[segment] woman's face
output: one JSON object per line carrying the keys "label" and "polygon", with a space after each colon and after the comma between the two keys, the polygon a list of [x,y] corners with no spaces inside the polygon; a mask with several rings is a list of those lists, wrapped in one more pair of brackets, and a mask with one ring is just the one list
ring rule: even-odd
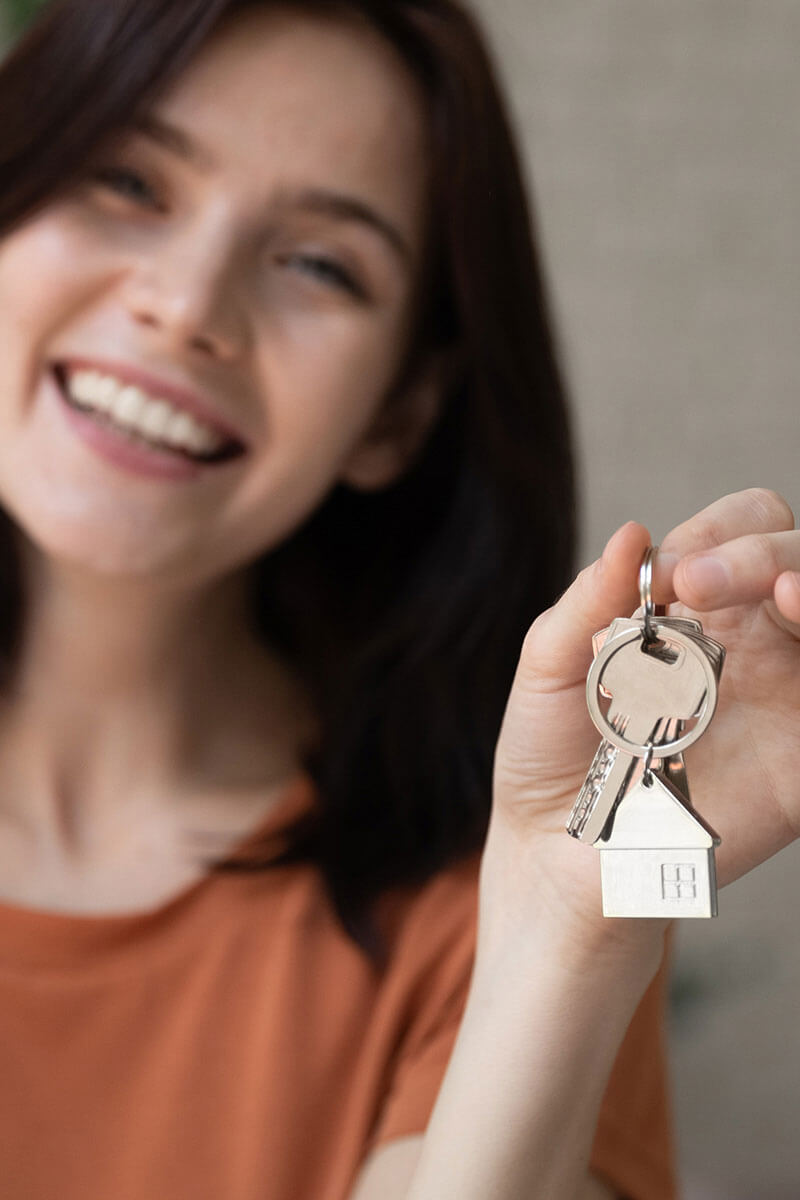
{"label": "woman's face", "polygon": [[[428,160],[421,100],[406,68],[380,36],[358,25],[263,11],[235,19],[214,38],[142,123],[97,157],[79,182],[0,243],[0,502],[47,555],[100,571],[197,580],[220,575],[276,545],[304,521],[337,481],[381,487],[401,468],[404,442],[370,437],[405,347],[424,247]],[[229,441],[231,433],[245,449],[229,460],[202,464],[197,456]],[[423,390],[408,407],[420,427],[431,419],[435,402]],[[190,454],[152,449],[153,440],[183,445]],[[94,410],[80,414],[69,401]]]}

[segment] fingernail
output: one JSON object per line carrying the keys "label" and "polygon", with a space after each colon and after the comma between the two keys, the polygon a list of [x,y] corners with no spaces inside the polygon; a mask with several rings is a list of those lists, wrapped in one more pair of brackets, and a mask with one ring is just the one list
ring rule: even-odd
{"label": "fingernail", "polygon": [[602,560],[607,560],[610,549],[617,540],[628,528],[637,526],[640,524],[633,520],[628,520],[619,526],[608,539],[601,555]]}
{"label": "fingernail", "polygon": [[621,533],[624,530],[636,522],[629,520],[619,526],[607,540],[606,545],[607,549]]}
{"label": "fingernail", "polygon": [[684,567],[685,575],[691,587],[696,591],[700,593],[708,594],[726,591],[731,583],[731,573],[726,563],[716,557],[702,555],[697,557],[686,559]]}
{"label": "fingernail", "polygon": [[600,572],[605,569],[611,547],[617,537],[631,522],[625,522],[615,530],[613,534],[608,538],[597,562],[597,566]]}
{"label": "fingernail", "polygon": [[787,570],[784,574],[790,581],[797,594],[800,595],[800,572],[798,572]]}

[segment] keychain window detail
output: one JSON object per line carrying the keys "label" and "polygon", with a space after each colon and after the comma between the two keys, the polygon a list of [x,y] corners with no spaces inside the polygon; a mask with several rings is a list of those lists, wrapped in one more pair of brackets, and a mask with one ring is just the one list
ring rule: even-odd
{"label": "keychain window detail", "polygon": [[695,868],[690,864],[662,864],[662,894],[664,899],[670,899],[685,898],[692,899],[696,898]]}

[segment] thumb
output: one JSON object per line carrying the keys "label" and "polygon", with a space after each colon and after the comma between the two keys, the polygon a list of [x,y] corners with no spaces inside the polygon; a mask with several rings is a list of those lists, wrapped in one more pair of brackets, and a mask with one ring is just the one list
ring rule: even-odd
{"label": "thumb", "polygon": [[582,570],[554,606],[542,613],[529,629],[523,646],[520,665],[528,678],[529,686],[549,692],[570,687],[584,681],[591,658],[591,639],[593,634],[619,616],[629,616],[640,604],[638,578],[643,555],[650,542],[650,535],[645,526],[630,520],[618,529],[609,540],[600,558]]}

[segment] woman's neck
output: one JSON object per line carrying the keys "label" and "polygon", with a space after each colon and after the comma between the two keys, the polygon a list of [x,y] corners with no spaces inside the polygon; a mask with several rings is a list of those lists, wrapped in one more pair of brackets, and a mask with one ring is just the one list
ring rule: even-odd
{"label": "woman's neck", "polygon": [[204,588],[159,587],[149,581],[108,580],[50,562],[26,552],[26,619],[20,656],[12,688],[0,702],[0,810],[56,841],[60,838],[73,855],[95,842],[104,827],[119,828],[121,812],[135,821],[140,813],[171,822],[183,814],[214,829],[246,827],[266,789],[291,774],[312,731],[310,705],[285,664],[253,635],[247,612],[244,575]]}

